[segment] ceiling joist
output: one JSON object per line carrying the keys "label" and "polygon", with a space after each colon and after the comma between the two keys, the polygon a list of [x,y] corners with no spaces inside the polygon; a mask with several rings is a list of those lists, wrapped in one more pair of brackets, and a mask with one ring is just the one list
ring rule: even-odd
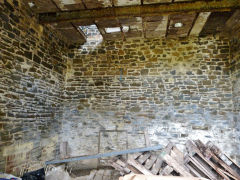
{"label": "ceiling joist", "polygon": [[191,30],[190,35],[191,36],[199,36],[199,35],[207,21],[207,20],[209,17],[211,13],[209,12],[203,12],[199,13],[199,14]]}
{"label": "ceiling joist", "polygon": [[165,14],[170,14],[186,12],[204,12],[208,11],[212,12],[221,11],[229,11],[233,9],[237,9],[240,8],[240,0],[221,0],[217,1],[203,1],[181,2],[177,2],[169,4],[157,4],[139,5],[135,6],[117,7],[113,7],[98,9],[87,10],[69,11],[49,13],[39,13],[39,22],[42,23],[68,22],[72,22],[82,20],[90,20],[103,19],[101,18],[107,19],[116,18],[143,17],[160,15]]}

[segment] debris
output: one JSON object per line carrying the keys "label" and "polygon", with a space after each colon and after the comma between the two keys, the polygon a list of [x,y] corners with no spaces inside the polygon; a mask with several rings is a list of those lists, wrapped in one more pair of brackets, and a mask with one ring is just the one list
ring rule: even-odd
{"label": "debris", "polygon": [[143,175],[129,174],[131,175],[127,175],[123,177],[119,177],[121,178],[118,180],[208,180],[204,178],[186,177],[181,177],[165,176],[149,176]]}
{"label": "debris", "polygon": [[107,169],[91,170],[89,174],[85,175],[78,176],[67,171],[64,165],[60,166],[54,167],[51,167],[46,173],[46,180],[101,180],[110,180],[119,179],[117,178],[121,175],[116,171],[111,169]]}
{"label": "debris", "polygon": [[43,167],[42,169],[41,169],[34,171],[23,174],[22,179],[23,180],[45,180],[45,172]]}
{"label": "debris", "polygon": [[210,179],[211,180],[223,179],[226,180],[240,180],[240,167],[230,158],[226,155],[220,151],[220,149],[211,142],[208,142],[206,145],[199,140],[195,141],[188,140],[186,144],[187,153],[184,155],[173,143],[169,143],[158,156],[154,151],[139,152],[134,154],[129,155],[128,159],[124,159],[121,155],[112,159],[109,163],[113,167],[121,173],[121,175],[134,174],[141,174],[146,175],[146,179],[157,179],[152,175],[165,176],[176,176],[191,177],[193,179],[197,179],[193,177]]}
{"label": "debris", "polygon": [[17,177],[14,176],[10,174],[2,173],[0,171],[0,180],[3,179],[3,180],[7,179],[18,180],[23,180],[21,178]]}

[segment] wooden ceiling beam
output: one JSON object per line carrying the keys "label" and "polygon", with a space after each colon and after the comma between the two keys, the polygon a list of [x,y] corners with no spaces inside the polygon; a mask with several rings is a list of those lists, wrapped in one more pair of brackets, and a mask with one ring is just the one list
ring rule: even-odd
{"label": "wooden ceiling beam", "polygon": [[189,35],[192,36],[199,36],[199,35],[206,23],[211,13],[212,12],[203,12],[199,13],[199,14],[191,30]]}
{"label": "wooden ceiling beam", "polygon": [[69,11],[50,13],[39,13],[39,22],[42,23],[68,22],[73,22],[79,20],[89,19],[93,20],[105,18],[105,19],[112,18],[116,18],[142,17],[158,15],[165,14],[179,13],[188,12],[203,12],[210,11],[208,12],[223,11],[229,11],[233,9],[240,9],[240,0],[229,0],[209,1],[205,1],[201,0],[201,1],[184,2],[179,3],[177,2],[169,4],[157,4],[141,5],[121,7],[112,7],[99,9],[85,10],[73,11]]}

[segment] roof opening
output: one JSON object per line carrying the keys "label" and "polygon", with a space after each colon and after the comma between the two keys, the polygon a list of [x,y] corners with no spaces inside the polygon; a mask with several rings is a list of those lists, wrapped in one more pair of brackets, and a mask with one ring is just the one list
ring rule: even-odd
{"label": "roof opening", "polygon": [[28,2],[29,7],[31,8],[35,6],[35,3],[33,2]]}
{"label": "roof opening", "polygon": [[183,26],[183,23],[179,22],[175,23],[174,26],[175,28],[179,28]]}
{"label": "roof opening", "polygon": [[92,39],[92,38],[94,39],[102,37],[100,33],[100,32],[95,24],[87,26],[79,26],[79,27],[85,35],[87,38],[88,39]]}
{"label": "roof opening", "polygon": [[129,30],[129,26],[122,26],[122,31],[124,32],[128,32]]}
{"label": "roof opening", "polygon": [[106,33],[111,33],[120,32],[121,31],[120,27],[108,27],[110,28],[105,28]]}

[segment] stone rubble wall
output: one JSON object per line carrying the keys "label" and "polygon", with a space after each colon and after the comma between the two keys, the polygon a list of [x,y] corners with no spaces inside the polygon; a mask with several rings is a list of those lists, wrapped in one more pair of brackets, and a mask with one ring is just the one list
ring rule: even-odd
{"label": "stone rubble wall", "polygon": [[42,168],[41,162],[55,158],[58,153],[58,144],[59,132],[61,128],[62,105],[62,93],[65,71],[66,52],[65,43],[59,39],[59,35],[49,27],[39,25],[29,10],[29,7],[16,0],[11,1],[4,0],[0,0],[0,171],[17,175],[25,168],[36,166],[35,169]]}
{"label": "stone rubble wall", "polygon": [[234,158],[239,158],[239,137],[237,133],[236,121],[234,121],[232,87],[230,65],[229,42],[227,38],[210,36],[203,38],[191,38],[174,40],[166,39],[132,39],[124,41],[106,41],[90,48],[87,43],[80,49],[74,49],[69,55],[64,93],[65,100],[64,105],[62,141],[68,141],[70,157],[124,149],[141,147],[145,145],[143,132],[147,130],[153,145],[160,144],[166,145],[170,141],[177,143],[180,148],[189,139],[200,139],[205,142],[211,140]]}
{"label": "stone rubble wall", "polygon": [[[239,160],[239,56],[239,46],[231,41],[230,48],[228,39],[221,37],[190,38],[173,40],[169,39],[136,39],[109,41],[103,41],[99,34],[91,33],[98,36],[89,39],[81,48],[69,49],[62,37],[49,26],[40,26],[27,6],[16,0],[0,0],[0,171],[17,175],[25,167],[34,170],[41,168],[44,161],[59,158],[59,144],[67,140],[69,156],[87,155],[125,149],[145,146],[144,131],[148,132],[153,145],[160,144],[165,145],[170,141],[177,143],[180,149],[187,139],[200,139],[205,142],[211,140],[235,159]],[[95,167],[99,163],[95,161],[79,162],[78,168],[91,165]]]}
{"label": "stone rubble wall", "polygon": [[[230,42],[231,47],[230,45],[231,53],[230,51],[231,57],[231,66],[232,84],[233,102],[233,112],[235,113],[234,116],[234,121],[236,124],[236,133],[239,139],[240,135],[240,42],[239,38],[233,38]],[[238,144],[238,147],[237,152],[240,152],[240,144]]]}

